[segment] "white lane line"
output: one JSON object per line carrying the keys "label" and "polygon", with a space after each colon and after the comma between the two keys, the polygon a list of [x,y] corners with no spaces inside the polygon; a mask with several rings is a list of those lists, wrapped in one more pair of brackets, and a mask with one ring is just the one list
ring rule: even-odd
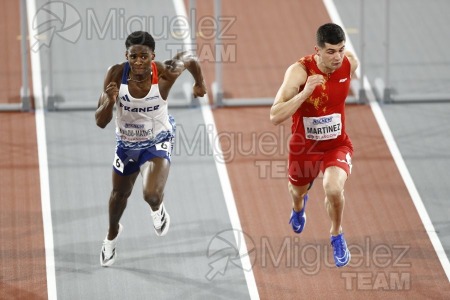
{"label": "white lane line", "polygon": [[[31,69],[33,85],[33,94],[35,102],[35,111],[36,127],[38,150],[39,168],[42,212],[43,222],[45,250],[47,285],[48,299],[53,300],[57,300],[55,269],[54,250],[51,205],[50,199],[49,176],[46,138],[45,119],[41,73],[41,68],[40,55],[39,51],[34,52],[30,50],[31,58]],[[32,26],[33,19],[36,13],[36,4],[35,0],[26,0],[27,12],[30,47],[38,40],[34,39],[38,32]]]}
{"label": "white lane line", "polygon": [[[393,158],[406,186],[422,222],[433,246],[436,253],[450,283],[450,263],[440,240],[433,225],[421,198],[405,163],[382,111],[378,103],[372,93],[368,93],[369,102],[373,113],[375,117],[386,142]],[[333,22],[340,25],[345,28],[343,23],[334,4],[333,0],[322,0]],[[348,36],[346,46],[351,51],[356,54]],[[369,92],[372,90],[368,79],[364,76],[364,83]]]}
{"label": "white lane line", "polygon": [[[201,101],[201,109],[205,125],[206,125],[213,130],[209,131],[209,141],[212,147],[214,153],[213,155],[218,173],[227,209],[236,240],[236,244],[239,248],[239,254],[247,285],[251,299],[259,299],[259,295],[250,260],[248,253],[247,246],[242,236],[239,236],[239,232],[242,232],[242,229],[229,177],[226,166],[224,162],[223,153],[221,148],[213,115],[209,103],[208,97],[206,94]],[[183,16],[183,18],[187,18],[186,9],[183,0],[173,0],[177,16]],[[189,45],[191,41],[188,35],[184,40],[185,45]]]}
{"label": "white lane line", "polygon": [[208,96],[206,95],[202,100],[201,109],[205,124],[213,130],[208,130],[209,140],[214,153],[213,155],[218,173],[222,189],[226,204],[232,227],[234,231],[236,242],[239,248],[239,253],[244,274],[251,299],[259,299],[259,295],[250,260],[246,244],[243,235],[239,236],[239,233],[243,232],[242,229],[231,185],[219,139],[217,137],[217,130],[212,112],[209,105]]}

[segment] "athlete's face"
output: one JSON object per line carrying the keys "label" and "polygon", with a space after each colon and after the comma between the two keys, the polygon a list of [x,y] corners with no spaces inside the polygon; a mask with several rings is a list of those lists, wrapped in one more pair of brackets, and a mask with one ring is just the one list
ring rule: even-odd
{"label": "athlete's face", "polygon": [[142,75],[148,73],[151,67],[151,62],[155,56],[154,52],[147,46],[143,45],[132,45],[127,49],[126,53],[126,57],[130,65],[132,72],[137,75]]}
{"label": "athlete's face", "polygon": [[345,40],[335,46],[326,42],[324,47],[320,47],[316,46],[317,55],[319,56],[319,62],[323,68],[324,68],[328,71],[334,71],[339,68],[342,64],[344,56],[345,45]]}

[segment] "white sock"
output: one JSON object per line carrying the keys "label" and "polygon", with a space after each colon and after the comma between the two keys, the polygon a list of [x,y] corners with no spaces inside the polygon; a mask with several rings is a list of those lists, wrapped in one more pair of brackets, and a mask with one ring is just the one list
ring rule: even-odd
{"label": "white sock", "polygon": [[151,213],[154,214],[159,213],[157,214],[161,214],[161,210],[162,210],[163,205],[162,202],[158,210],[154,211],[151,209]]}

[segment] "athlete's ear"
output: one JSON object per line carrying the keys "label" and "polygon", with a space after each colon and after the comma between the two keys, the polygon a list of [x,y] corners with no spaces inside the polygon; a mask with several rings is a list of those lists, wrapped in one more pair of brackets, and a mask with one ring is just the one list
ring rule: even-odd
{"label": "athlete's ear", "polygon": [[314,47],[317,55],[319,55],[319,48],[316,46]]}
{"label": "athlete's ear", "polygon": [[128,61],[128,50],[125,51],[125,56]]}

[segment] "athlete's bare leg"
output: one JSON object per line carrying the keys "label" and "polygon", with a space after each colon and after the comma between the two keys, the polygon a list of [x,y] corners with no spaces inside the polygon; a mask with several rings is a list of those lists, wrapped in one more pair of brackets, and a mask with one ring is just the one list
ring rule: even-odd
{"label": "athlete's bare leg", "polygon": [[288,182],[288,189],[291,196],[293,205],[293,209],[297,212],[301,211],[304,205],[304,204],[303,198],[307,192],[310,185],[309,183],[303,186],[296,186]]}
{"label": "athlete's bare leg", "polygon": [[342,232],[342,227],[341,227],[344,205],[345,201],[344,196],[344,186],[347,179],[347,174],[344,170],[340,168],[335,166],[331,166],[326,169],[324,175],[323,181],[323,185],[325,193],[325,205],[329,216],[331,221],[331,227],[330,231],[331,235],[336,236]]}
{"label": "athlete's bare leg", "polygon": [[170,163],[167,159],[158,157],[154,158],[141,167],[141,171],[143,178],[143,187],[144,199],[150,206],[153,211],[158,210],[163,200],[164,192],[165,185],[169,174],[170,167]]}
{"label": "athlete's bare leg", "polygon": [[113,169],[112,174],[113,189],[110,196],[109,205],[109,227],[107,239],[112,240],[117,236],[119,227],[119,222],[122,215],[127,205],[127,201],[132,191],[134,184],[139,172],[137,172],[128,176],[119,176]]}

